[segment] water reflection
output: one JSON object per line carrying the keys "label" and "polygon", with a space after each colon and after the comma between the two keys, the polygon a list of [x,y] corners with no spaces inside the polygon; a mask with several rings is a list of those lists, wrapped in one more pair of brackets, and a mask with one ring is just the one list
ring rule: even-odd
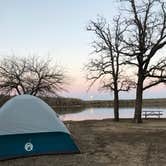
{"label": "water reflection", "polygon": [[[81,111],[76,113],[72,113],[64,114],[60,115],[60,119],[64,121],[70,121],[68,120],[74,121],[91,120],[100,120],[104,119],[113,118],[113,108],[87,108]],[[120,118],[133,118],[134,114],[134,108],[120,108],[119,112]],[[143,111],[150,110],[152,110],[157,111],[155,110],[163,111],[163,116],[161,116],[161,118],[165,118],[166,116],[166,109],[162,108],[143,108]]]}
{"label": "water reflection", "polygon": [[90,108],[89,110],[91,114],[94,114],[94,108]]}

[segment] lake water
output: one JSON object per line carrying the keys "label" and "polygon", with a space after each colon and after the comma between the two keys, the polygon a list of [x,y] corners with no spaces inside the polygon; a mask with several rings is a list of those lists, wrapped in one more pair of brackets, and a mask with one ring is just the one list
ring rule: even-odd
{"label": "lake water", "polygon": [[[100,120],[104,119],[113,118],[113,108],[86,108],[79,112],[75,113],[71,113],[60,115],[60,119],[64,121],[75,121],[92,120]],[[133,118],[134,114],[134,108],[120,108],[119,113],[120,118]],[[162,114],[161,118],[166,118],[166,108],[143,108],[143,111],[163,111],[163,116]],[[156,117],[155,115],[154,117]]]}

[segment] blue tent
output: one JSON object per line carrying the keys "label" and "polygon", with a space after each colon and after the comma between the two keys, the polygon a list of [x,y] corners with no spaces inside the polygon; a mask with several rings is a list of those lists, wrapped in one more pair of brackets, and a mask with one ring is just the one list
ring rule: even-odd
{"label": "blue tent", "polygon": [[24,156],[30,156],[44,154],[50,154],[73,153],[78,153],[79,151],[78,147],[77,147],[72,138],[70,133],[61,120],[57,116],[57,115],[52,109],[52,108],[39,98],[29,95],[22,95],[14,97],[4,104],[0,110],[0,160],[4,159],[13,158]]}

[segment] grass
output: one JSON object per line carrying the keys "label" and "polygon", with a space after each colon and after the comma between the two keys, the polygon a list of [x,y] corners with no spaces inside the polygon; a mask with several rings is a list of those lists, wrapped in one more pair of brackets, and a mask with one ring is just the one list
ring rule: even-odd
{"label": "grass", "polygon": [[131,120],[124,120],[119,123],[116,123],[108,118],[107,120],[95,121],[69,122],[64,122],[72,134],[74,140],[81,150],[81,154],[57,155],[47,155],[32,157],[9,160],[4,161],[0,161],[0,166],[38,166],[36,165],[45,166],[96,166],[166,166],[166,146],[165,142],[166,138],[166,121],[161,119],[156,121],[157,120],[150,120],[146,121],[142,124],[131,123]]}

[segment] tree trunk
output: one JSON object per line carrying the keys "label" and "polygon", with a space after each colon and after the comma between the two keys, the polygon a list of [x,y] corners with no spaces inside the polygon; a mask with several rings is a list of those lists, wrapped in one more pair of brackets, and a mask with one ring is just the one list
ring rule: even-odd
{"label": "tree trunk", "polygon": [[21,93],[18,87],[16,86],[15,88],[19,96],[20,94],[21,96]]}
{"label": "tree trunk", "polygon": [[134,121],[137,123],[142,123],[142,104],[143,90],[143,80],[141,76],[139,76],[137,85],[136,94],[135,106],[135,110]]}
{"label": "tree trunk", "polygon": [[118,90],[114,90],[114,119],[115,121],[119,121],[119,95]]}

